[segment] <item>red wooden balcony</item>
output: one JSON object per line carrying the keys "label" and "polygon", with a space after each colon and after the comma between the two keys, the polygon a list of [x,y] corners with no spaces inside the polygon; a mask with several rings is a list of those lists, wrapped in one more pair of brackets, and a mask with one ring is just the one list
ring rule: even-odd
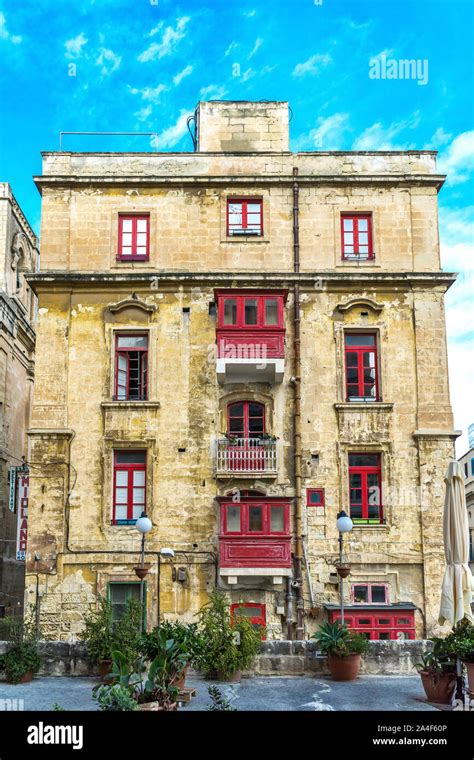
{"label": "red wooden balcony", "polygon": [[272,576],[275,583],[281,582],[282,578],[291,574],[291,537],[289,525],[290,500],[282,497],[256,497],[247,497],[238,503],[227,497],[217,497],[220,504],[219,568],[220,575],[227,578],[229,584],[236,583],[239,576]]}
{"label": "red wooden balcony", "polygon": [[218,319],[216,331],[217,345],[217,374],[219,382],[282,382],[284,371],[285,343],[284,310],[286,291],[231,291],[216,291],[215,295],[218,308]]}

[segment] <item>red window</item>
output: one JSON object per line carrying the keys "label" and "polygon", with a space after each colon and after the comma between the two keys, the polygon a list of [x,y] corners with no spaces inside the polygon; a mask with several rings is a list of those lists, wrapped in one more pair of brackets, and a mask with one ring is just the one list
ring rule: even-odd
{"label": "red window", "polygon": [[373,259],[374,255],[372,243],[372,218],[370,214],[341,214],[341,221],[342,253],[342,258],[348,260],[366,260]]}
{"label": "red window", "polygon": [[260,439],[265,432],[265,408],[263,404],[247,401],[243,401],[229,404],[228,409],[228,435],[236,438],[253,439]]}
{"label": "red window", "polygon": [[320,488],[308,488],[307,491],[307,506],[325,506],[325,493],[324,489]]}
{"label": "red window", "polygon": [[350,516],[354,523],[361,524],[380,524],[384,522],[382,500],[381,465],[380,454],[372,453],[349,453],[349,460]]}
{"label": "red window", "polygon": [[351,589],[353,604],[388,604],[389,602],[388,584],[353,584]]}
{"label": "red window", "polygon": [[114,455],[114,478],[113,485],[114,493],[113,514],[112,523],[117,525],[126,524],[133,524],[146,510],[146,451],[115,450]]}
{"label": "red window", "polygon": [[226,295],[219,298],[218,319],[218,328],[239,328],[244,330],[253,329],[283,328],[284,320],[283,308],[284,296],[279,296],[251,294],[241,295]]}
{"label": "red window", "polygon": [[253,627],[257,628],[266,626],[266,609],[264,604],[248,603],[231,604],[231,620],[233,621],[238,618],[244,618],[249,620]]}
{"label": "red window", "polygon": [[285,535],[289,533],[289,504],[266,503],[257,499],[251,499],[247,501],[237,502],[228,502],[222,505],[222,533],[226,535],[235,535],[253,537],[260,535]]}
{"label": "red window", "polygon": [[117,258],[120,260],[148,260],[149,256],[149,215],[128,215],[120,214],[119,219],[118,244],[118,254]]}
{"label": "red window", "polygon": [[367,333],[345,333],[345,360],[346,382],[346,396],[348,401],[375,401],[379,400],[378,387],[377,339],[375,334]]}
{"label": "red window", "polygon": [[241,235],[258,236],[263,235],[262,199],[228,199],[227,204],[227,236]]}
{"label": "red window", "polygon": [[124,334],[116,334],[116,343],[115,382],[115,400],[147,400],[148,349],[148,337],[145,333],[140,335]]}

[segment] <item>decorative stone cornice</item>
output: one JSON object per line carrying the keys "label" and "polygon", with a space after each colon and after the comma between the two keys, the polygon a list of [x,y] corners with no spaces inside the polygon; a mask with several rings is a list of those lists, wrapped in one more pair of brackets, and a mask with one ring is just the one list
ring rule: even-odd
{"label": "decorative stone cornice", "polygon": [[115,303],[109,304],[106,310],[112,313],[116,313],[128,308],[137,308],[148,313],[152,313],[157,310],[157,306],[146,302],[140,298],[133,292],[132,296]]}
{"label": "decorative stone cornice", "polygon": [[377,314],[381,312],[384,307],[384,304],[378,302],[373,299],[366,297],[353,297],[345,300],[337,305],[337,310],[342,312],[346,312],[356,307],[361,307],[370,309]]}

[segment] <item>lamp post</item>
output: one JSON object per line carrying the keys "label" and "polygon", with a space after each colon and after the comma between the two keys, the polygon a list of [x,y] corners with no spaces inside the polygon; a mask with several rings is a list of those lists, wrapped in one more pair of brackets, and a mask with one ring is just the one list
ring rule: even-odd
{"label": "lamp post", "polygon": [[136,521],[135,526],[141,535],[141,561],[140,565],[134,568],[136,574],[140,580],[140,600],[142,619],[142,631],[146,630],[145,629],[144,598],[144,580],[149,570],[149,566],[144,564],[145,554],[145,541],[146,535],[152,528],[152,521],[147,517],[145,512],[142,512],[141,516]]}
{"label": "lamp post", "polygon": [[350,573],[350,567],[348,563],[343,561],[343,534],[351,531],[353,527],[353,523],[350,517],[342,510],[337,516],[337,520],[336,523],[339,534],[339,564],[335,566],[340,577],[340,595],[341,617],[341,625],[344,625],[344,606],[343,583],[343,579],[347,577]]}

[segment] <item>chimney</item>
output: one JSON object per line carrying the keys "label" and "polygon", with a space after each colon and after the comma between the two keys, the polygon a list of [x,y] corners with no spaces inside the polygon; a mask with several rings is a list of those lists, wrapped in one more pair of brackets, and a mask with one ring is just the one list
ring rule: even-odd
{"label": "chimney", "polygon": [[256,102],[252,101],[210,101],[199,103],[197,107],[197,151],[204,152],[248,153],[255,152],[282,152],[289,151],[289,130],[288,103],[283,101]]}

